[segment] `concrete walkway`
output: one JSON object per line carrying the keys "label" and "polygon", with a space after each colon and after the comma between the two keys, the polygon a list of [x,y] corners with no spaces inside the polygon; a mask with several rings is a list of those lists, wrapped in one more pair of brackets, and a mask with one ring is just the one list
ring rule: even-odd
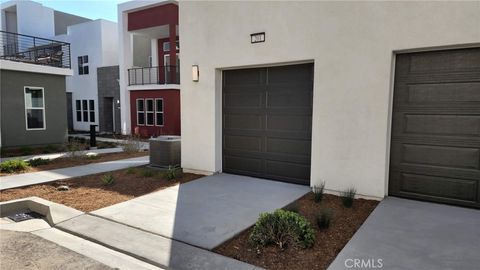
{"label": "concrete walkway", "polygon": [[53,181],[70,179],[70,178],[88,175],[112,171],[149,164],[149,156],[143,156],[145,157],[140,157],[104,162],[96,163],[85,165],[66,168],[52,170],[6,176],[0,178],[0,190],[13,188],[49,182]]}
{"label": "concrete walkway", "polygon": [[223,174],[205,177],[185,184],[175,186],[108,207],[92,212],[92,214],[172,239],[210,250],[228,240],[255,223],[260,213],[267,212],[284,207],[310,191],[309,187],[243,176]]}
{"label": "concrete walkway", "polygon": [[[452,269],[477,269],[480,265],[480,210],[409,200],[392,197],[388,197],[382,201],[333,262],[328,269],[332,270],[355,269],[388,269],[405,270],[416,269],[429,270]],[[358,265],[363,267],[354,266],[357,261]]]}
{"label": "concrete walkway", "polygon": [[[61,152],[57,153],[46,154],[32,155],[20,156],[14,157],[0,158],[0,162],[17,159],[19,159],[27,161],[31,159],[37,158],[48,159],[50,160],[58,158],[66,157],[70,156],[68,152]],[[91,150],[79,151],[78,155],[90,155],[99,154],[116,153],[123,152],[123,149],[120,147],[114,147],[116,148],[111,148],[99,149]]]}
{"label": "concrete walkway", "polygon": [[[110,138],[100,137],[102,136],[97,136],[96,139],[98,141],[114,143],[119,144],[126,144],[128,140]],[[75,138],[79,138],[88,140],[90,139],[89,135],[81,134],[69,134],[69,137]],[[147,141],[141,141],[140,144],[141,149],[144,150],[148,150],[149,148],[149,142]]]}

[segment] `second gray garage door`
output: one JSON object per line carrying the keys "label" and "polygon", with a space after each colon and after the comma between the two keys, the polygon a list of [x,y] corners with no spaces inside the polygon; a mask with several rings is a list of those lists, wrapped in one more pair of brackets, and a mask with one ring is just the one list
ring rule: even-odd
{"label": "second gray garage door", "polygon": [[405,54],[397,54],[394,93],[389,193],[398,196],[480,208],[480,48],[463,49]]}
{"label": "second gray garage door", "polygon": [[276,67],[234,70],[224,71],[223,76],[223,172],[247,175],[308,185],[310,180],[312,108],[313,84],[313,64],[304,64]]}

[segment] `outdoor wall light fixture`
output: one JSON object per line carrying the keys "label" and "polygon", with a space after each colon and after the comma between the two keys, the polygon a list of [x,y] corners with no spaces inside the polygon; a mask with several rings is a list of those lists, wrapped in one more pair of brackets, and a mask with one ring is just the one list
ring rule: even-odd
{"label": "outdoor wall light fixture", "polygon": [[192,79],[194,82],[198,82],[199,80],[199,66],[197,65],[192,65]]}

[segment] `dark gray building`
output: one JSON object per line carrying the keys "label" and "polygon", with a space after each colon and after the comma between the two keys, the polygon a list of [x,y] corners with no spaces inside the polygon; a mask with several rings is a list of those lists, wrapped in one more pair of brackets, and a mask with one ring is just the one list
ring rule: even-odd
{"label": "dark gray building", "polygon": [[107,133],[121,133],[120,120],[120,98],[119,75],[119,66],[107,66],[105,67],[99,67],[97,70],[98,98],[99,108],[99,131]]}

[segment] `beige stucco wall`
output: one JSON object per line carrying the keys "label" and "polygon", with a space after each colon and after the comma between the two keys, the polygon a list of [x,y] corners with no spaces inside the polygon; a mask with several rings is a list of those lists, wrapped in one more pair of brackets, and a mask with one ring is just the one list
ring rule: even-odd
{"label": "beige stucco wall", "polygon": [[[342,190],[352,185],[356,187],[359,194],[377,197],[387,195],[390,118],[394,51],[444,46],[460,47],[480,43],[480,2],[261,2],[190,2],[180,1],[181,76],[182,144],[182,167],[189,169],[210,172],[221,171],[221,69],[235,67],[253,66],[310,60],[315,63],[311,182],[313,186],[324,179],[329,190]],[[250,44],[250,33],[266,31],[266,43]],[[191,67],[194,63],[200,67],[200,82],[191,82]]]}

